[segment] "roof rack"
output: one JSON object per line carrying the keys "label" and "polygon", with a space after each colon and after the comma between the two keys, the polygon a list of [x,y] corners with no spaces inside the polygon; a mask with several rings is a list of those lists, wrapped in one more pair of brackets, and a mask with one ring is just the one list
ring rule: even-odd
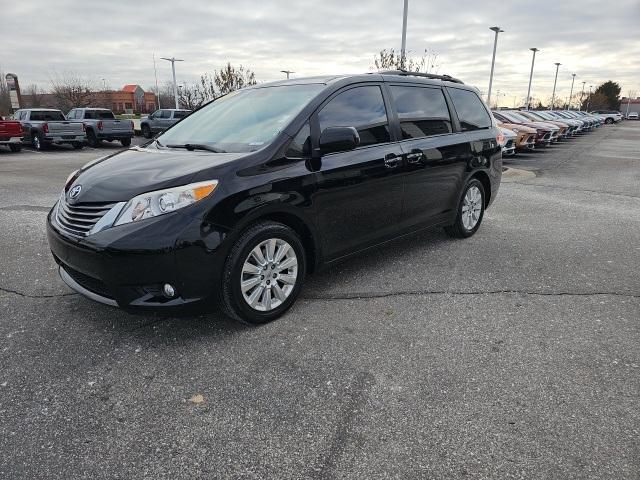
{"label": "roof rack", "polygon": [[401,69],[396,70],[384,70],[376,72],[382,74],[389,74],[405,76],[414,76],[426,78],[431,79],[436,79],[450,82],[464,84],[460,79],[455,78],[448,75],[439,75],[427,73],[409,71]]}

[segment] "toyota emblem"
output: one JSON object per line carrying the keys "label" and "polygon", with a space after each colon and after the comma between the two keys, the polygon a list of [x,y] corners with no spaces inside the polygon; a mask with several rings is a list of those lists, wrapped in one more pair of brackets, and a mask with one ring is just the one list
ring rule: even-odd
{"label": "toyota emblem", "polygon": [[78,197],[81,191],[82,187],[81,185],[77,185],[71,189],[69,193],[69,197],[70,199],[74,199]]}

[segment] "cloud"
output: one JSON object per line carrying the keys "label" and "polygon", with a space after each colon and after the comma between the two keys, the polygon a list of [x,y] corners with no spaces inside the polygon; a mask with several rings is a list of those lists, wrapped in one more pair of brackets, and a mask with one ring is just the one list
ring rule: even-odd
{"label": "cloud", "polygon": [[[384,48],[399,48],[402,17],[402,0],[364,0],[356,2],[328,0],[314,2],[282,0],[189,1],[180,3],[172,1],[135,2],[115,0],[100,3],[100,8],[86,8],[71,0],[57,1],[31,0],[27,2],[4,2],[0,67],[18,74],[22,85],[35,83],[47,88],[54,72],[73,72],[91,79],[98,86],[104,78],[113,89],[132,82],[146,87],[154,84],[152,55],[155,51],[160,84],[171,79],[170,65],[158,57],[174,55],[186,61],[177,65],[178,82],[195,82],[201,74],[215,70],[228,61],[252,68],[261,82],[282,78],[282,69],[295,70],[294,76],[370,71],[375,53]],[[611,79],[622,84],[623,93],[631,89],[640,90],[638,77],[640,4],[637,0],[618,0],[613,7],[600,0],[559,1],[555,0],[520,1],[472,0],[430,2],[410,0],[407,49],[418,54],[426,49],[438,52],[439,73],[448,73],[483,90],[487,90],[493,39],[489,26],[500,25],[505,31],[499,38],[493,92],[500,90],[505,99],[526,95],[531,58],[530,47],[538,47],[532,94],[543,99],[551,95],[556,62],[561,62],[557,96],[568,97],[572,73],[576,73],[576,89]]]}

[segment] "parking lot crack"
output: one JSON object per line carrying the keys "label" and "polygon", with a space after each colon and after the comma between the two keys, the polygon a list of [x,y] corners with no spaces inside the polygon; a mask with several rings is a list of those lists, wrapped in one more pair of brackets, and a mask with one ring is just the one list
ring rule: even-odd
{"label": "parking lot crack", "polygon": [[0,292],[11,294],[25,298],[39,299],[40,298],[55,298],[60,297],[73,296],[78,295],[78,293],[72,292],[67,293],[51,294],[30,294],[0,286]]}
{"label": "parking lot crack", "polygon": [[386,292],[357,292],[344,294],[310,295],[302,295],[301,298],[307,300],[351,300],[366,299],[385,298],[399,296],[417,296],[440,295],[457,295],[462,296],[518,294],[536,296],[576,296],[580,297],[603,296],[614,296],[630,298],[640,298],[640,294],[617,292],[570,292],[566,291],[554,292],[535,291],[504,289],[505,290],[469,291],[427,290],[409,290]]}

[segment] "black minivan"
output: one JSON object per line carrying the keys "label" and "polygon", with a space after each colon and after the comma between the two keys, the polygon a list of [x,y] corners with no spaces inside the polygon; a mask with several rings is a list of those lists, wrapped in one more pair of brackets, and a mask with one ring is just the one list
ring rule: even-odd
{"label": "black minivan", "polygon": [[281,316],[295,301],[307,273],[367,248],[428,227],[442,226],[453,237],[466,238],[478,231],[484,212],[497,195],[502,173],[499,130],[476,90],[451,77],[393,71],[358,75],[303,78],[263,84],[236,91],[203,106],[147,144],[93,161],[70,175],[57,203],[48,215],[48,240],[62,279],[76,291],[96,301],[130,310],[219,304],[230,317],[250,323],[263,323]]}

